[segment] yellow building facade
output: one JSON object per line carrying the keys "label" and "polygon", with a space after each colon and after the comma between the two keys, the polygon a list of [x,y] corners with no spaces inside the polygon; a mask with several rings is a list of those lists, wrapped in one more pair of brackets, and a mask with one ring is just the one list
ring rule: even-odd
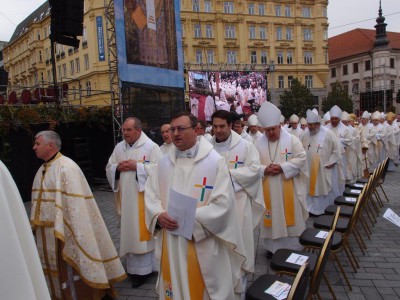
{"label": "yellow building facade", "polygon": [[320,106],[322,98],[327,94],[325,85],[328,74],[328,59],[327,55],[328,29],[327,8],[328,0],[233,0],[229,1],[215,0],[181,0],[181,20],[183,32],[183,40],[184,60],[189,71],[192,66],[198,70],[200,64],[207,70],[207,65],[215,64],[220,66],[222,64],[255,65],[264,64],[269,65],[274,61],[275,71],[268,75],[268,84],[274,103],[279,103],[279,94],[289,87],[293,78],[297,78],[310,89],[315,96],[315,106]]}
{"label": "yellow building facade", "polygon": [[[322,99],[326,94],[325,84],[328,73],[327,42],[328,37],[327,0],[233,0],[229,1],[213,0],[180,0],[184,61],[187,66],[209,63],[216,64],[226,64],[269,65],[273,60],[276,70],[268,75],[268,84],[275,103],[279,102],[279,94],[289,87],[292,79],[297,78],[310,89],[315,96],[315,105],[320,104]],[[70,104],[99,105],[107,105],[111,104],[106,27],[106,20],[103,0],[84,0],[84,33],[79,48],[57,45],[56,52],[56,74],[58,83],[68,83],[68,92],[62,100]],[[50,9],[47,1],[17,27],[8,45],[4,50],[4,66],[9,73],[8,90],[20,93],[24,88],[31,89],[51,85],[53,80],[50,56]],[[99,48],[99,17],[101,17],[102,43],[104,59],[100,61]]]}
{"label": "yellow building facade", "polygon": [[[77,48],[56,44],[55,52],[56,68],[57,83],[65,88],[68,86],[68,91],[64,91],[62,101],[72,105],[110,105],[111,101],[106,30],[106,19],[104,15],[104,1],[94,1],[84,0],[84,23],[83,36],[79,37],[81,45]],[[8,73],[8,93],[15,91],[19,96],[24,88],[33,92],[37,88],[45,89],[53,84],[53,79],[51,59],[51,45],[49,37],[50,31],[50,4],[46,2],[18,25],[15,31],[3,53],[5,69]]]}

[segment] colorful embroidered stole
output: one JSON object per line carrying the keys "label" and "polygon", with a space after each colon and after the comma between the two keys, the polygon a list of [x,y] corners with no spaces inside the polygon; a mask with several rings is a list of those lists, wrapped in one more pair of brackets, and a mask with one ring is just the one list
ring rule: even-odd
{"label": "colorful embroidered stole", "polygon": [[320,157],[317,153],[313,153],[312,156],[311,161],[310,180],[309,194],[310,196],[314,196],[315,194],[316,183],[317,181],[319,168],[320,162]]}
{"label": "colorful embroidered stole", "polygon": [[166,300],[172,300],[173,298],[172,284],[171,277],[169,261],[168,250],[166,234],[166,233],[163,229],[162,236],[162,243],[161,264],[161,269],[163,278],[163,282],[159,284],[163,284],[164,295]]}

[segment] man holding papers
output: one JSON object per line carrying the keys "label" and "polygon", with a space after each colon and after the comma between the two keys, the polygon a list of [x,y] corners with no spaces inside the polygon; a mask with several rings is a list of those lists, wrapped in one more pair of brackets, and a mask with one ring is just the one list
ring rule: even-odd
{"label": "man holding papers", "polygon": [[[223,158],[213,149],[212,145],[203,138],[197,139],[196,130],[197,119],[191,114],[184,112],[173,116],[171,123],[171,130],[173,142],[176,148],[161,158],[158,165],[146,166],[149,175],[146,185],[146,222],[150,232],[154,233],[156,226],[162,228],[157,237],[157,245],[160,255],[160,270],[157,290],[161,299],[239,299],[241,271],[241,267],[245,261],[245,253],[238,223],[231,180]],[[189,239],[182,235],[177,235],[173,232],[184,226],[183,232],[188,231],[188,226],[193,226],[193,230]],[[177,215],[178,209],[177,201],[190,203],[180,212],[186,215]],[[194,216],[190,223],[190,216],[193,199],[196,199]]]}

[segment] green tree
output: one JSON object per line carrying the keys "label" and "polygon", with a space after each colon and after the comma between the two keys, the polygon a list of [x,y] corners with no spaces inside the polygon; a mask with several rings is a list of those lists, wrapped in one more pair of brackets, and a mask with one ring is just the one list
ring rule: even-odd
{"label": "green tree", "polygon": [[327,98],[324,98],[322,102],[322,108],[323,112],[327,112],[328,111],[335,105],[339,106],[342,110],[352,114],[353,110],[353,103],[352,99],[346,91],[344,90],[342,85],[338,81],[334,83],[332,87],[332,91],[328,93]]}
{"label": "green tree", "polygon": [[292,83],[290,88],[285,90],[280,97],[279,103],[279,107],[283,115],[287,118],[294,114],[298,115],[299,117],[306,116],[306,111],[313,108],[314,102],[314,96],[308,88],[304,85],[297,79],[293,79]]}

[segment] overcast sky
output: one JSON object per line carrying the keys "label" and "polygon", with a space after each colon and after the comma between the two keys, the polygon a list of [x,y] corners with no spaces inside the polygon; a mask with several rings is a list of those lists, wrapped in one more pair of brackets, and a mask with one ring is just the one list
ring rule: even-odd
{"label": "overcast sky", "polygon": [[[328,13],[330,27],[329,32],[329,37],[357,28],[374,29],[375,20],[378,15],[379,4],[379,0],[329,0]],[[17,25],[27,17],[28,15],[46,1],[43,0],[1,0],[8,3],[0,6],[0,41],[9,41]],[[387,28],[388,31],[400,32],[400,0],[382,0],[382,4],[383,14],[386,18]]]}

